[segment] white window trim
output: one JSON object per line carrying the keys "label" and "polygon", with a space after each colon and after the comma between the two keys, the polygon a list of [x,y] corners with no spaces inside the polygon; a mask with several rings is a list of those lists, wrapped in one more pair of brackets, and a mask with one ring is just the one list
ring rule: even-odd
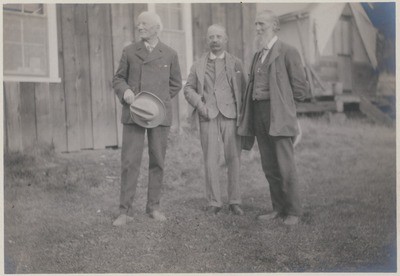
{"label": "white window trim", "polygon": [[37,76],[16,76],[18,75],[8,76],[3,74],[3,81],[18,82],[37,82],[60,83],[62,79],[59,77],[58,58],[58,44],[57,29],[57,25],[56,4],[45,4],[47,9],[47,16],[48,38],[48,45],[49,75],[48,77]]}
{"label": "white window trim", "polygon": [[[193,62],[193,51],[192,30],[192,19],[191,4],[189,3],[181,3],[182,7],[183,22],[183,26],[185,34],[186,46],[186,60],[187,76],[189,75],[191,66],[192,66]],[[155,5],[157,4],[153,3],[148,3],[148,11],[155,12],[156,10]]]}

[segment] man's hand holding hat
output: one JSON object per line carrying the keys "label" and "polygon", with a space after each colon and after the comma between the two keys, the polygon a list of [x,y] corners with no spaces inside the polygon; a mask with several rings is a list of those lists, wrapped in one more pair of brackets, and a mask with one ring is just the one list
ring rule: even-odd
{"label": "man's hand holding hat", "polygon": [[135,98],[135,94],[134,93],[131,89],[127,89],[124,93],[123,100],[124,98],[124,101],[130,105],[134,102]]}

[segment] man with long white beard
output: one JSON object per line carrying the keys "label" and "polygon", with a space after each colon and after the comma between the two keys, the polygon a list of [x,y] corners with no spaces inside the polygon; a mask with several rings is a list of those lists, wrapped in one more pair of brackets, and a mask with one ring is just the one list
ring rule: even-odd
{"label": "man with long white beard", "polygon": [[284,223],[288,225],[297,224],[302,212],[298,189],[298,180],[294,158],[294,139],[299,133],[299,127],[296,115],[295,101],[303,101],[309,88],[299,53],[295,48],[286,44],[279,40],[276,34],[279,29],[279,20],[272,11],[266,10],[257,14],[255,24],[257,37],[255,41],[258,51],[255,53],[251,67],[249,81],[245,94],[238,132],[248,143],[244,143],[243,149],[250,150],[256,136],[261,157],[262,168],[269,184],[273,210],[269,213],[259,215],[257,219],[266,220],[282,218]]}

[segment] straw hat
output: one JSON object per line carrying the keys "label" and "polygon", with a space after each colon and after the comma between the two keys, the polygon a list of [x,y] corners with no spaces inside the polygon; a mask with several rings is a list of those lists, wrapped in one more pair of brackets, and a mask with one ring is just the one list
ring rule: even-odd
{"label": "straw hat", "polygon": [[130,114],[133,121],[137,124],[143,127],[148,128],[153,128],[161,124],[164,120],[166,116],[166,109],[161,99],[152,93],[143,91],[135,96],[135,100],[130,106]]}

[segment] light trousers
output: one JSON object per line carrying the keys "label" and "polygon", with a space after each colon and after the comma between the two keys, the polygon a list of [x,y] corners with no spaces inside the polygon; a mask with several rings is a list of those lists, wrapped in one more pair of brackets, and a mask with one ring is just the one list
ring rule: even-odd
{"label": "light trousers", "polygon": [[209,206],[221,207],[222,205],[221,192],[219,180],[219,176],[220,168],[219,164],[220,142],[223,142],[224,154],[228,172],[228,198],[229,204],[241,204],[241,195],[239,179],[241,144],[239,135],[237,135],[236,119],[228,119],[220,113],[215,118],[208,121],[200,121],[200,138],[203,151],[205,170],[205,193]]}

